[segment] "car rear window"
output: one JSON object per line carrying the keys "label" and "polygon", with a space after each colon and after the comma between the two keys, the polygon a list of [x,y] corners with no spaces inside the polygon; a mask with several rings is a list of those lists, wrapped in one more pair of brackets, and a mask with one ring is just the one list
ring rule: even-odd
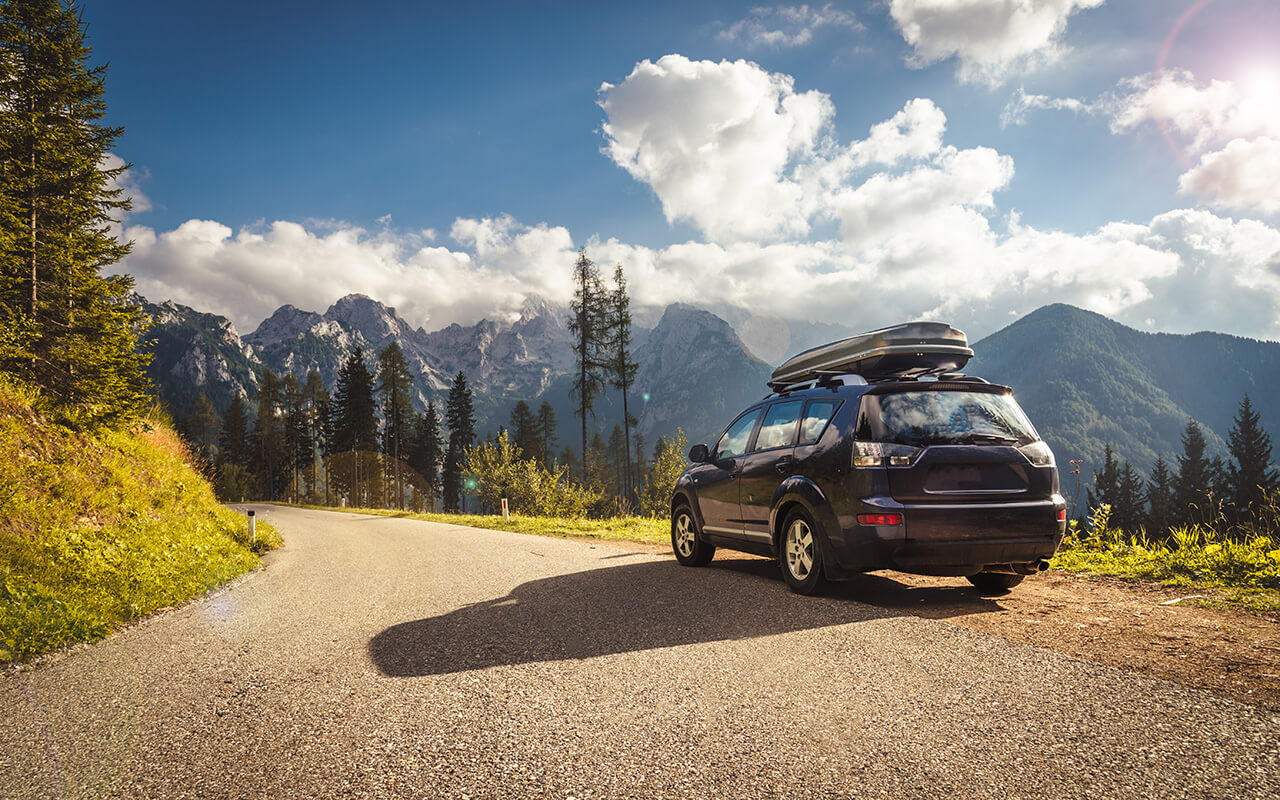
{"label": "car rear window", "polygon": [[754,450],[765,450],[788,446],[792,444],[803,404],[803,400],[773,404],[768,409],[757,437]]}
{"label": "car rear window", "polygon": [[942,390],[904,391],[863,397],[857,436],[858,440],[895,443],[919,447],[944,444],[1027,444],[1040,438],[1012,395],[1003,393]]}
{"label": "car rear window", "polygon": [[810,401],[806,409],[800,435],[799,444],[811,444],[817,442],[833,415],[840,402],[836,401]]}

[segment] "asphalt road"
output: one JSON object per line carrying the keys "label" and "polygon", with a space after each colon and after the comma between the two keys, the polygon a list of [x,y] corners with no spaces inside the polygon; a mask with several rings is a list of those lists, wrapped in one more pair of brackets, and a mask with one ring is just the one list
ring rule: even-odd
{"label": "asphalt road", "polygon": [[0,798],[160,798],[887,797],[1239,798],[1280,796],[1280,718],[1259,708],[844,597],[801,598],[788,592],[772,565],[753,559],[718,561],[702,571],[678,567],[673,560],[599,545],[405,520],[264,507],[258,511],[283,531],[288,544],[257,572],[212,595],[0,682]]}

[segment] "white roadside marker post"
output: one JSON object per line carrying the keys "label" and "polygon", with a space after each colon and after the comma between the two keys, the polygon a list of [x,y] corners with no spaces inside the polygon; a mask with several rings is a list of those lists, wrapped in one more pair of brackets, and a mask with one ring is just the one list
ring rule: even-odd
{"label": "white roadside marker post", "polygon": [[509,514],[508,499],[504,497],[501,500],[501,508],[503,519],[505,520],[509,519]]}
{"label": "white roadside marker post", "polygon": [[251,536],[251,543],[256,545],[256,534],[255,511],[251,509],[247,511],[249,531]]}

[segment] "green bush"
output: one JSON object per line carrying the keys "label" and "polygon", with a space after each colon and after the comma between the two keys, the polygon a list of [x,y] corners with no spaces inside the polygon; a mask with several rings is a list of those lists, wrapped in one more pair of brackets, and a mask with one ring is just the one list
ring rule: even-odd
{"label": "green bush", "polygon": [[485,442],[467,451],[466,472],[476,483],[476,492],[482,505],[492,511],[500,510],[502,498],[507,498],[509,509],[512,513],[536,517],[582,518],[602,505],[601,493],[569,481],[566,466],[558,466],[554,472],[548,469],[537,459],[524,457],[518,447],[511,442],[508,432],[503,430],[496,441]]}
{"label": "green bush", "polygon": [[1167,538],[1151,540],[1144,531],[1129,533],[1115,529],[1110,523],[1111,507],[1103,505],[1090,517],[1086,531],[1072,523],[1053,563],[1053,567],[1088,573],[1154,580],[1169,586],[1201,587],[1227,590],[1228,598],[1267,608],[1280,607],[1280,541],[1269,535],[1198,525],[1174,528]]}

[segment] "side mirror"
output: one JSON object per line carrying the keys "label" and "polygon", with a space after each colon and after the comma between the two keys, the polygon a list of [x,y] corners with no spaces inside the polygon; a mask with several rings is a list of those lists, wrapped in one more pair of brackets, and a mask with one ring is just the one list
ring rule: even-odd
{"label": "side mirror", "polygon": [[710,457],[708,447],[704,444],[695,444],[690,450],[688,456],[689,460],[694,463],[703,463],[708,461]]}

